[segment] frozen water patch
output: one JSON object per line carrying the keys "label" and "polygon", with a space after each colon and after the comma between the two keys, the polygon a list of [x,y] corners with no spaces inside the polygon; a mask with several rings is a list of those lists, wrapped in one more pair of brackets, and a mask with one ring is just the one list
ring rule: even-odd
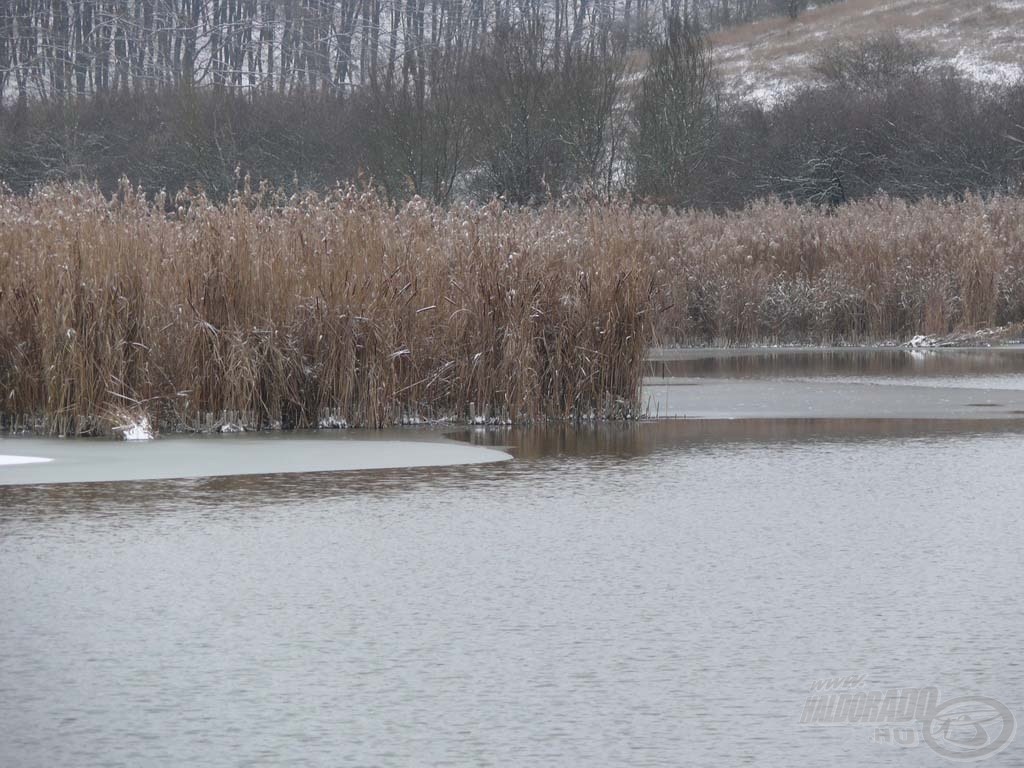
{"label": "frozen water patch", "polygon": [[[1013,380],[1004,388],[994,389],[988,380],[967,381],[955,387],[945,381],[939,386],[927,386],[918,379],[910,379],[897,386],[886,386],[894,381],[849,376],[832,379],[815,378],[727,379],[696,378],[648,379],[644,382],[644,401],[653,415],[701,419],[825,419],[900,419],[939,420],[1019,419],[1024,410],[1024,390],[1018,389]],[[984,389],[965,386],[984,382]]]}
{"label": "frozen water patch", "polygon": [[7,455],[0,454],[0,466],[9,466],[35,464],[53,462],[51,458],[31,456]]}
{"label": "frozen water patch", "polygon": [[[106,482],[350,471],[429,467],[504,461],[512,458],[508,453],[449,440],[410,439],[406,440],[348,438],[341,432],[299,435],[241,434],[234,435],[172,436],[149,442],[144,447],[108,440],[13,439],[19,451],[46,454],[53,458],[53,464],[11,466],[0,474],[0,485]],[[45,463],[51,459],[34,459]],[[6,447],[0,439],[0,449]]]}
{"label": "frozen water patch", "polygon": [[[810,384],[821,386],[842,385],[854,385],[900,387],[918,387],[950,390],[965,389],[974,390],[979,398],[984,397],[984,393],[1003,392],[1018,393],[1024,390],[1024,375],[1017,374],[987,375],[979,375],[969,376],[914,377],[904,376],[869,376],[841,375],[822,377],[795,377],[780,379],[782,381]],[[919,355],[923,356],[928,353],[918,350],[907,350],[911,356]]]}

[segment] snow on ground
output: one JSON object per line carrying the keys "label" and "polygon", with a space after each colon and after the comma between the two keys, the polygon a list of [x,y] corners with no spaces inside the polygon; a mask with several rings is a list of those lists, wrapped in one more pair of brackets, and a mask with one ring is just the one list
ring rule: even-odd
{"label": "snow on ground", "polygon": [[1005,62],[998,62],[987,60],[977,54],[962,49],[951,61],[956,68],[978,82],[997,83],[1012,83],[1024,74],[1024,66]]}
{"label": "snow on ground", "polygon": [[348,425],[346,420],[335,413],[327,413],[322,416],[318,423],[318,427],[321,429],[347,429]]}
{"label": "snow on ground", "polygon": [[816,80],[812,68],[817,53],[834,42],[864,38],[891,31],[933,48],[936,63],[953,65],[972,78],[985,83],[1007,83],[1024,76],[1024,50],[1019,29],[1024,28],[1024,0],[993,0],[989,2],[965,2],[958,0],[847,0],[809,10],[795,22],[783,17],[775,17],[718,32],[713,37],[715,59],[727,91],[734,96],[752,98],[769,107],[796,87]]}
{"label": "snow on ground", "polygon": [[144,416],[137,420],[115,429],[115,433],[120,435],[121,438],[126,441],[144,441],[154,439],[154,434],[148,419]]}

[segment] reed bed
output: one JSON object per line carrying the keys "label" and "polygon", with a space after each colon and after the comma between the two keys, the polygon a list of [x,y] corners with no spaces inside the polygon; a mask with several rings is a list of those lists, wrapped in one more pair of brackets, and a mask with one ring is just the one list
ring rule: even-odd
{"label": "reed bed", "polygon": [[441,209],[416,201],[399,208],[353,188],[287,198],[267,190],[247,191],[219,206],[202,197],[150,201],[126,184],[112,201],[85,187],[47,187],[25,197],[6,195],[0,201],[0,410],[5,427],[59,434],[102,434],[143,415],[161,430],[386,425],[432,419],[520,421],[634,416],[637,408],[643,356],[650,340],[655,289],[648,253],[655,222],[620,208],[512,210],[498,205]]}
{"label": "reed bed", "polygon": [[666,291],[662,302],[670,308],[659,315],[657,334],[663,343],[732,345],[758,343],[868,343],[908,339],[915,334],[938,334],[1008,325],[1024,320],[1024,198],[1002,197],[910,203],[885,197],[845,205],[834,211],[764,202],[740,212],[718,215],[699,213],[665,217],[656,240],[672,244],[655,254],[657,281]]}
{"label": "reed bed", "polygon": [[0,428],[64,434],[102,434],[144,416],[160,430],[386,425],[436,419],[517,422],[551,419],[625,418],[638,415],[644,354],[652,343],[870,342],[1024,321],[1024,200],[1011,197],[906,203],[882,197],[830,212],[769,202],[724,215],[578,203],[526,209],[500,205],[437,207],[416,200],[399,208],[354,187],[296,196],[247,187],[226,204],[214,204],[201,195],[151,201],[125,184],[112,201],[87,186],[50,186],[26,196],[0,195]]}

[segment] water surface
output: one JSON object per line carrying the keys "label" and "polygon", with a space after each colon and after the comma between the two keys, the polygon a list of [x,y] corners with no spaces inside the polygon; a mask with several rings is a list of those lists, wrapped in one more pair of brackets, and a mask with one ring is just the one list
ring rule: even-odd
{"label": "water surface", "polygon": [[[841,393],[814,418],[741,418],[716,401],[725,418],[525,430],[464,429],[453,438],[511,452],[513,461],[424,468],[0,488],[0,765],[528,765],[746,765],[929,766],[945,764],[924,745],[907,749],[872,742],[872,728],[801,726],[799,720],[812,679],[865,673],[873,687],[936,685],[945,695],[988,694],[1024,717],[1024,670],[1021,666],[1024,421],[965,408],[914,418],[844,418]],[[650,381],[652,390],[675,386],[680,398],[728,375],[672,371],[697,386]],[[771,383],[794,377],[828,378],[766,361],[774,370],[745,378]],[[1024,757],[1019,739],[989,765],[1020,765]],[[856,386],[906,390],[905,386],[865,382]],[[974,369],[972,378],[1005,375]]]}

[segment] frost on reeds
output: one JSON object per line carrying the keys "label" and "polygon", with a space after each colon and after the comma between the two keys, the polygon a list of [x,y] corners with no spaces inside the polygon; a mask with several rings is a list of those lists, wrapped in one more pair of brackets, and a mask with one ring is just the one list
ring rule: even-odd
{"label": "frost on reeds", "polygon": [[493,422],[636,416],[644,355],[650,343],[872,342],[1024,321],[1024,199],[1008,197],[906,203],[882,197],[829,212],[768,201],[728,215],[665,212],[622,205],[578,204],[522,209],[494,205],[439,208],[416,201],[396,208],[372,194],[345,187],[322,196],[245,191],[222,206],[200,196],[150,202],[126,184],[112,202],[88,187],[51,186],[26,197],[0,196],[0,428],[68,434],[105,433],[120,425],[108,415],[125,403],[143,403],[152,430],[376,426],[437,420]]}
{"label": "frost on reeds", "polygon": [[665,286],[667,311],[658,316],[658,341],[687,344],[709,344],[878,342],[1024,321],[1024,199],[1014,197],[909,203],[885,197],[845,205],[833,212],[767,201],[725,216],[696,213],[665,217],[657,239],[663,245],[656,254],[657,282]]}
{"label": "frost on reeds", "polygon": [[153,430],[216,428],[228,422],[250,428],[319,426],[327,413],[332,424],[375,427],[416,419],[467,419],[470,402],[482,413],[520,421],[571,418],[594,411],[613,418],[636,414],[643,356],[651,339],[655,290],[650,254],[656,219],[634,215],[625,207],[507,209],[500,205],[440,209],[417,201],[396,209],[372,194],[349,188],[288,198],[266,190],[243,193],[223,206],[201,197],[149,201],[126,184],[112,202],[87,187],[52,186],[25,197],[0,195],[0,426],[10,429],[32,427],[56,434],[105,434],[125,425],[111,416],[123,402],[144,403]]}

